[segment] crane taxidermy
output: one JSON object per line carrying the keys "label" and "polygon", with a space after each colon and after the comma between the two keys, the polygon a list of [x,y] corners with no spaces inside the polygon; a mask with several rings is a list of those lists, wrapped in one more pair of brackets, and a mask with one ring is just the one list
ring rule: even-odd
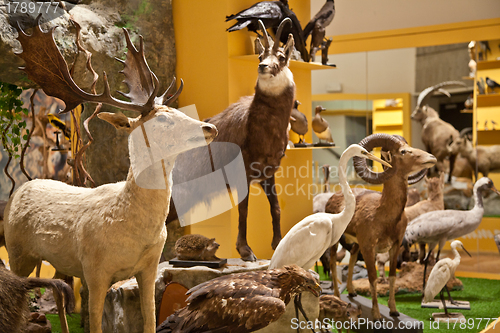
{"label": "crane taxidermy", "polygon": [[[355,197],[347,181],[346,170],[348,161],[354,157],[373,160],[381,163],[391,169],[391,165],[370,153],[364,148],[355,144],[348,147],[341,156],[339,163],[339,181],[345,202],[345,208],[339,214],[321,213],[316,213],[305,218],[293,226],[278,245],[271,259],[269,266],[270,269],[292,264],[296,264],[305,269],[309,269],[317,262],[327,249],[338,242],[352,218],[356,204]],[[296,299],[296,306],[301,310],[300,299]],[[336,260],[335,255],[333,260]]]}
{"label": "crane taxidermy", "polygon": [[[395,294],[395,283],[397,260],[399,249],[407,223],[406,218],[403,214],[406,202],[408,185],[418,182],[425,176],[427,169],[435,165],[436,161],[434,156],[424,151],[409,146],[403,138],[399,136],[379,133],[371,135],[361,141],[359,145],[370,151],[377,147],[382,147],[382,152],[387,156],[392,167],[379,173],[371,171],[366,164],[366,160],[356,157],[354,161],[355,170],[360,177],[371,184],[384,184],[382,193],[375,191],[360,189],[353,190],[356,200],[354,215],[345,232],[347,238],[354,239],[355,243],[351,251],[347,284],[349,295],[356,295],[352,283],[353,271],[359,252],[363,255],[368,273],[372,298],[372,314],[375,320],[381,318],[376,294],[377,278],[375,259],[376,253],[390,252],[389,288],[390,292],[388,303],[392,317],[400,314],[396,311]],[[330,199],[326,208],[326,212],[333,213],[339,213],[345,208],[343,193],[336,192]],[[333,279],[335,296],[339,296],[337,280]],[[337,252],[337,243],[332,248],[333,253]]]}
{"label": "crane taxidermy", "polygon": [[452,251],[454,255],[454,259],[446,258],[438,261],[434,266],[429,276],[423,295],[423,303],[427,303],[433,301],[435,296],[439,293],[445,311],[445,315],[449,316],[443,294],[443,289],[446,289],[451,302],[456,303],[452,299],[448,289],[446,285],[451,278],[453,278],[457,267],[459,266],[461,257],[456,247],[461,246],[464,251],[470,256],[469,252],[466,250],[461,241],[455,239],[451,244]]}
{"label": "crane taxidermy", "polygon": [[491,190],[500,196],[500,192],[495,187],[492,180],[484,176],[476,182],[473,189],[473,194],[475,202],[474,208],[468,211],[456,210],[442,210],[429,212],[419,216],[407,227],[402,244],[407,249],[414,244],[428,244],[427,254],[424,260],[425,264],[424,273],[424,286],[425,284],[425,274],[429,257],[432,251],[438,246],[438,250],[435,261],[439,260],[440,253],[446,241],[467,235],[475,230],[481,222],[484,212],[482,195]]}
{"label": "crane taxidermy", "polygon": [[[292,73],[288,67],[289,59],[294,43],[294,38],[290,34],[284,49],[278,49],[278,41],[271,46],[264,24],[258,21],[264,36],[259,57],[258,76],[254,95],[243,97],[220,113],[206,120],[217,127],[220,133],[211,145],[212,159],[221,166],[230,163],[234,158],[223,151],[218,152],[212,147],[220,143],[237,145],[242,154],[246,172],[246,183],[241,185],[248,190],[250,183],[258,183],[266,194],[271,207],[273,234],[271,246],[274,250],[281,239],[280,217],[281,213],[275,185],[274,174],[278,168],[285,153],[288,142],[288,129],[291,111],[295,100],[295,85]],[[173,173],[173,183],[177,184],[194,180],[207,175],[206,170],[211,170],[210,161],[203,157],[206,151],[193,151],[178,157]],[[199,186],[196,193],[175,193],[184,196],[185,200],[177,200],[167,220],[167,224],[184,214],[197,204],[211,205],[204,197],[200,197],[198,193],[208,193],[217,195],[208,180]],[[245,196],[238,205],[239,222],[236,247],[242,259],[248,261],[255,261],[257,258],[248,244],[246,234],[249,196]],[[285,26],[291,22],[287,17],[280,25],[274,40],[279,40]],[[185,207],[179,206],[179,202],[185,202]],[[222,189],[227,194],[226,185]]]}
{"label": "crane taxidermy", "polygon": [[317,279],[309,272],[295,265],[290,265],[282,268],[240,273],[223,276],[203,283],[194,287],[187,292],[187,301],[188,305],[167,318],[157,329],[157,333],[223,332],[228,333],[241,333],[252,332],[265,327],[278,319],[285,311],[286,306],[297,293],[309,292],[318,298],[322,290]]}
{"label": "crane taxidermy", "polygon": [[[89,290],[90,333],[102,333],[101,323],[106,290],[114,282],[136,276],[139,285],[144,327],[144,332],[155,332],[155,312],[154,289],[157,267],[166,237],[165,219],[168,215],[171,192],[171,173],[177,154],[205,144],[217,135],[216,126],[195,120],[168,106],[179,95],[180,89],[168,99],[171,88],[158,97],[160,83],[145,61],[142,36],[139,50],[132,44],[128,31],[123,29],[128,49],[124,66],[125,83],[129,88],[130,92],[124,95],[132,101],[128,102],[112,98],[106,75],[104,75],[104,92],[99,95],[90,94],[80,89],[72,79],[66,63],[56,45],[53,36],[53,28],[47,32],[42,31],[39,25],[40,16],[30,37],[19,27],[19,38],[24,51],[18,55],[26,62],[25,70],[30,78],[41,86],[46,94],[63,99],[67,111],[85,102],[105,103],[126,110],[141,113],[137,118],[129,118],[120,113],[99,113],[97,117],[129,133],[129,149],[131,165],[126,181],[89,188],[71,186],[58,181],[42,179],[29,181],[21,186],[11,197],[6,208],[0,238],[4,236],[12,271],[19,276],[27,276],[41,260],[47,260],[62,274],[83,278]],[[133,167],[148,162],[148,151],[144,136],[140,137],[145,147],[137,153],[137,145],[140,141],[134,141],[131,132],[142,134],[141,128],[145,123],[157,129],[148,133],[148,142],[159,147],[169,146],[166,141],[176,149],[170,156],[157,156],[160,160],[140,172]],[[160,174],[161,180],[153,187],[146,188],[138,181],[156,180],[151,174]]]}

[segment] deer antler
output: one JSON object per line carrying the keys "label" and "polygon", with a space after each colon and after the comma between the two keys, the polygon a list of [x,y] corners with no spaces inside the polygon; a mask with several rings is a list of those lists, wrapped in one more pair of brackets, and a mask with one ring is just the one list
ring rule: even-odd
{"label": "deer antler", "polygon": [[126,77],[124,81],[131,91],[125,95],[130,98],[132,102],[121,101],[111,96],[107,75],[103,71],[104,91],[101,95],[89,94],[78,87],[70,75],[67,64],[56,45],[53,36],[54,27],[47,32],[41,31],[40,22],[41,15],[39,15],[31,36],[27,35],[18,24],[19,34],[18,38],[24,51],[18,54],[27,64],[23,69],[32,80],[42,87],[47,94],[65,101],[66,107],[63,113],[68,111],[85,102],[94,102],[106,104],[127,110],[140,112],[142,116],[147,115],[154,107],[156,97],[159,90],[159,83],[157,78],[149,68],[144,57],[142,36],[139,51],[137,51],[131,42],[127,32],[124,28],[128,49],[127,58],[123,72]]}

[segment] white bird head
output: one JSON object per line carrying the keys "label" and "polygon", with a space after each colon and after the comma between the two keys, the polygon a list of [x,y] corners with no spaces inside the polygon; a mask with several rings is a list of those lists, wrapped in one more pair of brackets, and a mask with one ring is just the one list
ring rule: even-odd
{"label": "white bird head", "polygon": [[467,251],[463,245],[463,243],[459,240],[454,240],[451,244],[451,248],[455,250],[459,246],[470,256],[471,256],[469,252]]}
{"label": "white bird head", "polygon": [[483,177],[477,181],[474,186],[474,191],[481,191],[489,189],[499,195],[500,195],[500,191],[497,190],[494,185],[492,180],[487,177]]}
{"label": "white bird head", "polygon": [[342,155],[342,156],[346,155],[350,158],[355,156],[363,158],[372,160],[380,163],[390,168],[392,168],[392,166],[387,162],[381,159],[369,152],[364,148],[357,144],[352,144],[346,149]]}

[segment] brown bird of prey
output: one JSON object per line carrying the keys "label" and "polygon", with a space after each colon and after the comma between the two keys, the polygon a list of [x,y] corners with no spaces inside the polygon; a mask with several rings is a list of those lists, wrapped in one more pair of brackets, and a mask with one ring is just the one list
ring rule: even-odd
{"label": "brown bird of prey", "polygon": [[331,42],[325,41],[325,30],[327,26],[331,24],[335,15],[335,7],[334,0],[327,0],[323,6],[318,12],[308,23],[304,29],[304,40],[306,40],[311,33],[310,52],[310,57],[311,61],[314,61],[316,52],[320,49],[324,47],[329,47]]}
{"label": "brown bird of prey", "polygon": [[297,100],[295,100],[293,109],[292,110],[290,118],[291,130],[299,135],[299,143],[304,143],[304,136],[308,131],[308,124],[307,117],[303,113],[298,110],[298,107],[301,103]]}
{"label": "brown bird of prey", "polygon": [[157,329],[156,333],[173,333],[208,332],[241,333],[252,332],[265,327],[279,318],[285,311],[286,306],[295,295],[307,291],[319,297],[321,290],[317,279],[309,272],[296,265],[290,265],[282,268],[233,274],[219,277],[191,288],[187,293],[187,306],[179,310],[167,318]]}
{"label": "brown bird of prey", "polygon": [[334,142],[332,137],[331,134],[328,122],[324,119],[323,120],[322,116],[319,114],[326,109],[321,106],[317,106],[315,110],[315,116],[312,121],[312,127],[314,132],[317,136],[319,139],[319,144],[323,140],[329,143],[333,143]]}

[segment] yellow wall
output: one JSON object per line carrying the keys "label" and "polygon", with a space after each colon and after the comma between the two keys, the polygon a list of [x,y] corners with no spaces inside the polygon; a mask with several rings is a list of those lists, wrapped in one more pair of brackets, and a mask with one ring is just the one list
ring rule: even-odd
{"label": "yellow wall", "polygon": [[[244,57],[253,54],[253,41],[256,35],[245,30],[229,33],[225,31],[233,22],[225,23],[225,16],[236,13],[254,4],[256,0],[221,0],[217,1],[195,0],[173,0],[173,6],[177,53],[177,76],[185,81],[185,88],[179,99],[180,107],[195,104],[201,119],[212,116],[220,112],[243,96],[253,94],[257,76],[258,57]],[[270,258],[273,252],[270,245],[272,237],[270,209],[265,195],[259,191],[260,187],[252,186],[249,199],[248,242],[258,258]],[[205,221],[193,225],[188,228],[190,233],[199,233],[209,237],[215,237],[221,246],[217,254],[222,257],[240,257],[235,248],[238,229],[238,212],[236,207],[230,211]],[[297,222],[312,212],[312,199],[306,195],[296,195],[295,190],[288,186],[292,193],[278,195],[282,211],[281,227],[283,235]],[[302,103],[300,110],[307,115],[311,124],[311,82],[310,67],[297,65],[290,65],[297,87],[297,99]],[[312,157],[312,150],[288,150],[281,167],[292,166],[296,168],[310,164]],[[310,19],[310,1],[290,0],[289,4],[303,24]],[[297,179],[284,176],[277,179],[278,188],[285,188],[289,183],[295,185]],[[300,185],[312,183],[311,167],[306,177],[298,179]],[[307,133],[306,140],[311,142],[311,134]]]}

